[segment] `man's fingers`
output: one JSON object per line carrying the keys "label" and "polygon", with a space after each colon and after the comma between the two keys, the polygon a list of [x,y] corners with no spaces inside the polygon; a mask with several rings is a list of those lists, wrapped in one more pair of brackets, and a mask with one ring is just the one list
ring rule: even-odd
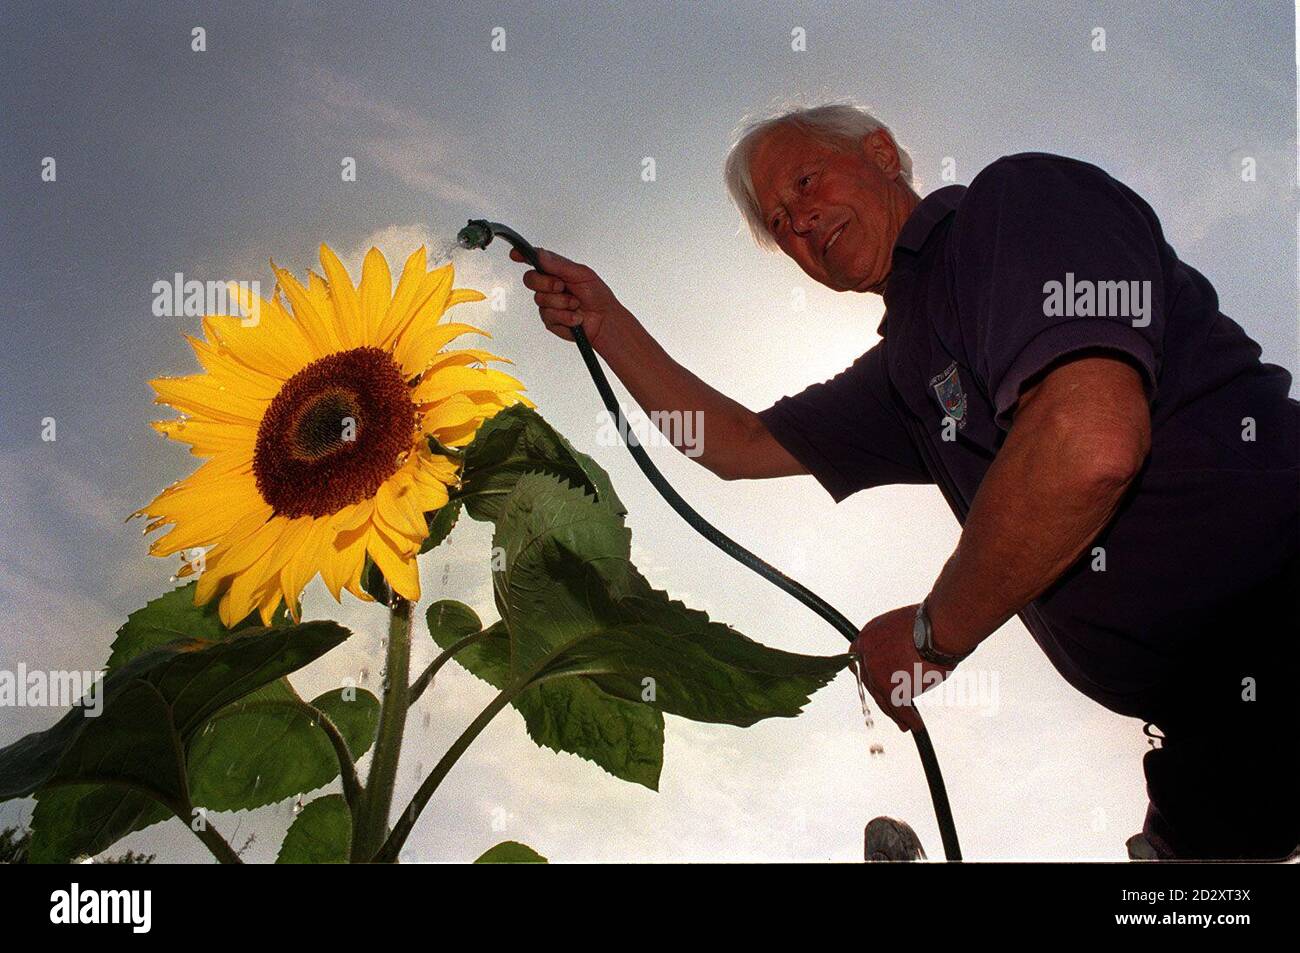
{"label": "man's fingers", "polygon": [[[537,254],[540,270],[561,279],[581,281],[590,279],[594,274],[587,266],[573,261],[546,249],[538,247],[534,249]],[[518,250],[512,247],[510,255],[513,260],[521,262],[527,261]]]}
{"label": "man's fingers", "polygon": [[876,703],[880,711],[890,718],[905,733],[920,724],[914,708],[907,706],[895,706],[890,697],[890,693],[879,688],[870,677],[869,670],[864,666],[863,671],[867,673],[864,682],[868,692]]}
{"label": "man's fingers", "polygon": [[567,310],[571,311],[577,309],[579,302],[574,296],[566,294],[554,294],[538,292],[534,294],[535,303],[541,308],[556,310]]}
{"label": "man's fingers", "polygon": [[535,270],[531,270],[525,273],[522,280],[525,287],[537,292],[556,293],[565,291],[565,284],[563,280],[552,275],[543,274]]}
{"label": "man's fingers", "polygon": [[568,327],[557,322],[546,322],[544,326],[552,333],[561,338],[570,342],[574,340],[572,330]]}
{"label": "man's fingers", "polygon": [[566,327],[574,327],[582,323],[577,314],[571,310],[551,308],[540,308],[539,312],[545,325],[553,330],[555,326]]}

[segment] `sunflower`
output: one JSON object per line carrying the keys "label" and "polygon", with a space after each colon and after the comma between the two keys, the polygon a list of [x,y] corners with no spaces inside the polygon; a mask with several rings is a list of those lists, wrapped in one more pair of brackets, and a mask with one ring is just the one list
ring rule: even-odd
{"label": "sunflower", "polygon": [[[410,256],[394,291],[387,261],[376,248],[367,253],[357,287],[333,251],[322,244],[320,256],[324,277],[311,272],[306,286],[271,262],[278,282],[270,301],[232,283],[231,289],[245,315],[207,315],[203,320],[204,338],[188,337],[204,373],[152,380],[157,402],[181,411],[181,418],[154,422],[157,432],[186,444],[206,463],[134,514],[150,518],[145,533],[174,523],[149,549],[157,557],[205,548],[195,592],[196,605],[220,596],[219,615],[229,627],[256,609],[268,624],[282,599],[297,620],[301,592],[318,571],[336,601],[343,589],[370,601],[360,584],[367,554],[397,593],[413,601],[420,595],[416,557],[428,531],[426,514],[447,504],[460,468],[451,451],[470,442],[483,421],[514,402],[526,403],[519,380],[485,365],[503,359],[480,349],[444,349],[461,334],[488,334],[470,325],[442,321],[451,306],[485,298],[477,290],[454,288],[451,264],[428,272],[424,246]],[[191,559],[177,575],[195,575],[198,561]]]}

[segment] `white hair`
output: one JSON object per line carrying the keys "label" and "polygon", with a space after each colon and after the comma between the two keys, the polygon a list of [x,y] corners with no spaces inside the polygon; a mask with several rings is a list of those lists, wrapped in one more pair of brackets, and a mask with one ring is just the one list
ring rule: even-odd
{"label": "white hair", "polygon": [[864,136],[881,129],[893,140],[899,156],[901,176],[910,188],[913,184],[912,159],[887,126],[861,107],[847,100],[809,107],[785,108],[775,114],[745,119],[738,129],[724,166],[724,178],[732,199],[742,214],[755,240],[763,248],[774,249],[776,244],[762,216],[749,167],[757,144],[770,132],[781,127],[796,127],[817,140],[836,149],[858,148]]}

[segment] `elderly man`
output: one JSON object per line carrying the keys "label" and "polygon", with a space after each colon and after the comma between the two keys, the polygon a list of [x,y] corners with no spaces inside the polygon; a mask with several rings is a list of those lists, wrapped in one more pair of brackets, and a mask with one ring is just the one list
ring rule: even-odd
{"label": "elderly man", "polygon": [[840,374],[755,413],[713,389],[671,358],[592,269],[546,251],[525,278],[547,327],[565,339],[577,324],[644,409],[705,414],[708,437],[698,461],[725,480],[812,474],[837,501],[867,487],[893,483],[936,483],[962,526],[960,541],[924,600],[871,620],[854,644],[875,701],[905,730],[916,722],[911,697],[948,673],[1014,614],[1069,684],[1111,710],[1154,724],[1163,740],[1143,758],[1150,802],[1142,835],[1129,840],[1133,856],[1274,858],[1288,855],[1300,840],[1296,770],[1297,591],[1300,586],[1300,404],[1289,398],[1290,374],[1260,360],[1260,348],[1220,310],[1212,284],[1176,256],[1148,203],[1097,166],[1038,152],[1003,157],[963,186],[943,187],[921,200],[911,186],[911,161],[885,126],[855,106],[831,105],[790,112],[747,127],[726,160],[727,185],[760,244],[780,249],[814,279],[835,290],[881,294],[887,308],[878,343]]}

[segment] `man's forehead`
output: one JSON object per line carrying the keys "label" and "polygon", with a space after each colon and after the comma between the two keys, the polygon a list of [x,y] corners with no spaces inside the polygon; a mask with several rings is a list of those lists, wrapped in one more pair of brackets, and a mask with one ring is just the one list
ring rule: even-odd
{"label": "man's forehead", "polygon": [[779,126],[763,137],[754,148],[754,157],[750,161],[750,174],[757,186],[759,176],[771,177],[773,173],[787,172],[811,157],[827,151],[827,146],[804,131],[793,126]]}
{"label": "man's forehead", "polygon": [[785,179],[793,175],[795,169],[809,159],[829,150],[825,144],[796,127],[782,126],[767,133],[756,144],[750,163],[750,176],[760,203],[765,205],[774,198],[774,193],[788,185]]}

